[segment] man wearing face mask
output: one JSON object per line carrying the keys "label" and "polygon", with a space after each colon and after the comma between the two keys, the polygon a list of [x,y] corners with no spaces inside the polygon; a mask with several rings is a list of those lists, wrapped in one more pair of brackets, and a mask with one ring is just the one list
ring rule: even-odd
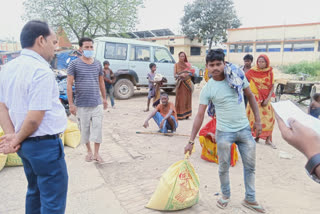
{"label": "man wearing face mask", "polygon": [[[67,88],[67,92],[70,110],[73,115],[77,116],[81,134],[81,143],[86,144],[87,150],[87,155],[85,159],[88,163],[94,160],[101,164],[104,161],[99,154],[99,149],[102,142],[102,131],[103,109],[107,109],[106,93],[102,65],[98,60],[94,59],[93,40],[90,38],[80,38],[79,43],[80,49],[82,53],[81,57],[71,62],[68,67]],[[72,86],[75,82],[75,104],[73,101]],[[94,142],[94,154],[92,151],[90,142]],[[101,100],[100,93],[101,92],[102,99]]]}

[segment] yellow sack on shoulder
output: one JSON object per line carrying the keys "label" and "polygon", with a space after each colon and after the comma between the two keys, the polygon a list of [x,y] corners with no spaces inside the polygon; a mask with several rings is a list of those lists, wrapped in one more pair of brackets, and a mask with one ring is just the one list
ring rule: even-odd
{"label": "yellow sack on shoulder", "polygon": [[23,166],[22,160],[21,159],[18,155],[17,153],[11,153],[7,155],[7,160],[5,166]]}
{"label": "yellow sack on shoulder", "polygon": [[3,154],[0,154],[0,171],[3,169],[6,163],[7,159],[7,155]]}
{"label": "yellow sack on shoulder", "polygon": [[166,211],[171,211],[184,209],[192,206],[199,202],[199,177],[195,172],[194,168],[187,158],[177,162],[170,166],[162,176],[159,183],[157,188],[146,207],[157,210]]}
{"label": "yellow sack on shoulder", "polygon": [[69,120],[68,119],[67,128],[64,133],[64,141],[65,145],[70,147],[75,148],[80,144],[80,137],[81,139],[80,131],[78,127],[77,123],[73,122]]}

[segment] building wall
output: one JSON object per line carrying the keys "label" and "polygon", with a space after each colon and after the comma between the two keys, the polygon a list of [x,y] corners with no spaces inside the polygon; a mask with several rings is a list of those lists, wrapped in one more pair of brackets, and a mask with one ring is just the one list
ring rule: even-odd
{"label": "building wall", "polygon": [[[319,46],[320,38],[320,23],[312,23],[310,24],[290,25],[258,27],[255,28],[231,29],[228,32],[227,53],[226,60],[235,63],[240,64],[244,63],[242,59],[245,54],[249,53],[253,55],[255,59],[261,54],[269,55],[272,66],[296,63],[303,61],[311,61],[320,60],[320,50]],[[252,49],[240,46],[246,44],[250,44]],[[263,50],[260,52],[256,49]]]}
{"label": "building wall", "polygon": [[19,42],[12,42],[0,41],[0,51],[7,51],[11,52],[21,50],[21,46]]}
{"label": "building wall", "polygon": [[[173,56],[176,61],[178,61],[178,53],[181,52],[185,52],[190,63],[197,63],[197,64],[201,63],[205,63],[206,47],[202,42],[200,42],[196,39],[192,40],[192,41],[184,36],[171,36],[173,37],[168,37],[148,38],[142,39],[140,40],[153,42],[166,46],[170,51],[170,47],[174,47],[174,51]],[[200,55],[192,56],[191,55],[191,47],[197,47],[201,48],[200,53]]]}

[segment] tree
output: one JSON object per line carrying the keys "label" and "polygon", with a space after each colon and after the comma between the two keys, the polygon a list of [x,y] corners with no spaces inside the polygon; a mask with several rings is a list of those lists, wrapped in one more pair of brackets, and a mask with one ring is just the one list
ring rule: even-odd
{"label": "tree", "polygon": [[233,28],[237,28],[241,25],[240,21],[237,16],[234,8],[232,0],[195,0],[194,2],[185,6],[184,11],[184,17],[181,19],[182,31],[188,38],[192,39],[197,38],[205,43],[209,42],[209,50],[210,52],[213,42],[216,46],[216,44],[221,42],[225,42],[227,38],[227,29]]}
{"label": "tree", "polygon": [[24,17],[25,20],[38,19],[46,21],[53,27],[56,29],[61,26],[72,38],[76,37],[78,39],[85,36],[93,38],[101,36],[106,36],[111,33],[127,31],[130,30],[134,27],[137,20],[137,13],[138,7],[142,5],[143,0],[25,0],[24,4],[26,13]]}

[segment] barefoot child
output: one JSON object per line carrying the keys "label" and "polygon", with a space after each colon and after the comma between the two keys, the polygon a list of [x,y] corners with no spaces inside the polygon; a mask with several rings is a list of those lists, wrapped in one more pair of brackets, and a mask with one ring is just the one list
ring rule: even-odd
{"label": "barefoot child", "polygon": [[148,74],[148,78],[147,76],[149,83],[149,90],[148,94],[147,109],[146,108],[145,112],[149,111],[150,102],[151,100],[155,95],[155,91],[154,80],[156,69],[156,64],[152,63],[150,63],[149,67],[151,71]]}
{"label": "barefoot child", "polygon": [[114,75],[114,74],[110,68],[109,69],[110,63],[108,61],[104,61],[103,63],[104,67],[104,76],[106,91],[107,97],[109,95],[111,103],[113,109],[115,104],[114,101],[114,97],[113,93],[114,93],[113,85],[116,79]]}

